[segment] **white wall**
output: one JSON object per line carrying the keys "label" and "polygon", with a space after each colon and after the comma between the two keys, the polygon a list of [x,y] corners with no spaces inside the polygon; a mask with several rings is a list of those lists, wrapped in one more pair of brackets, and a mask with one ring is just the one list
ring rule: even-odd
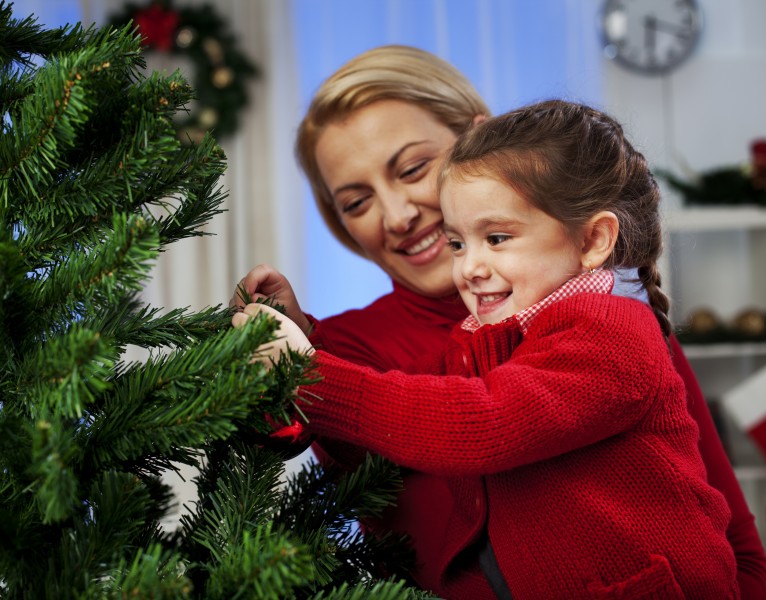
{"label": "white wall", "polygon": [[[703,32],[699,45],[689,60],[668,76],[656,77],[637,75],[605,60],[604,108],[621,120],[630,136],[647,157],[654,168],[661,167],[682,174],[749,162],[749,145],[755,138],[766,137],[766,36],[762,33],[766,22],[766,2],[762,0],[697,0],[703,12]],[[766,301],[766,277],[754,277],[762,268],[762,261],[752,259],[753,240],[737,231],[705,235],[705,244],[697,243],[701,238],[684,238],[668,251],[674,252],[674,261],[666,267],[669,290],[676,301],[672,317],[681,323],[691,310],[707,305],[720,312],[722,318],[731,318],[746,305]],[[680,206],[680,198],[663,184],[665,209],[671,210]]]}
{"label": "white wall", "polygon": [[[750,144],[754,139],[766,137],[766,0],[698,0],[704,19],[702,38],[694,54],[672,74],[658,78],[634,74],[606,61],[604,108],[622,121],[630,137],[654,166],[682,174],[747,163],[750,159]],[[766,230],[730,230],[675,234],[667,237],[664,282],[674,306],[671,317],[681,324],[693,310],[708,307],[726,322],[750,305],[766,311]],[[766,484],[763,455],[723,409],[721,413],[723,437],[733,459],[744,492],[762,534],[766,538]],[[764,365],[763,355],[721,357],[692,359],[692,364],[712,409],[728,390]],[[663,186],[665,211],[681,208],[680,197]],[[766,403],[766,389],[757,401]]]}
{"label": "white wall", "polygon": [[605,67],[605,107],[622,120],[654,165],[677,168],[684,162],[694,169],[703,169],[748,160],[748,143],[757,136],[766,136],[766,9],[764,0],[697,0],[703,12],[703,33],[699,44],[692,56],[672,74],[661,77],[650,77],[633,74],[608,61]]}

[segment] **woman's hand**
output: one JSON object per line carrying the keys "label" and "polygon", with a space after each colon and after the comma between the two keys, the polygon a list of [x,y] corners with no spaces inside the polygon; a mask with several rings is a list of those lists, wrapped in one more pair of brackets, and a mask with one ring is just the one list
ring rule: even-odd
{"label": "woman's hand", "polygon": [[265,362],[269,364],[271,360],[278,361],[280,354],[287,353],[288,349],[302,353],[312,354],[314,349],[305,334],[297,324],[277,310],[265,304],[253,303],[245,306],[241,312],[235,313],[232,317],[232,326],[237,327],[241,326],[251,318],[261,313],[266,313],[279,321],[279,328],[277,332],[277,339],[259,347],[256,353],[255,360]]}
{"label": "woman's hand", "polygon": [[252,300],[270,298],[277,303],[283,306],[289,319],[296,323],[305,335],[309,334],[311,326],[309,321],[301,309],[292,287],[285,276],[268,264],[260,264],[254,268],[241,280],[230,301],[229,306],[241,309],[245,307],[246,302],[241,295],[241,290],[247,291]]}

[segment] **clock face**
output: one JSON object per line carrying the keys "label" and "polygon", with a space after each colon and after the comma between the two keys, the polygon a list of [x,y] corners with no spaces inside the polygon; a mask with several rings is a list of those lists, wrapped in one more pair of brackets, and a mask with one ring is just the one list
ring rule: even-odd
{"label": "clock face", "polygon": [[686,59],[694,48],[700,35],[701,15],[695,0],[606,0],[602,17],[602,30],[605,54],[609,58],[630,69],[647,74],[660,74],[667,73]]}

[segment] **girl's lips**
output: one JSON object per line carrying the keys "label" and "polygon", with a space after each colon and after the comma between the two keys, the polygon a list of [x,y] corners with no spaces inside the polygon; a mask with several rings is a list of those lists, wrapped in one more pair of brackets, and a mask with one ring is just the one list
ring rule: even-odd
{"label": "girl's lips", "polygon": [[511,294],[509,291],[508,293],[486,294],[480,295],[476,295],[477,303],[476,307],[477,315],[486,315],[491,313],[498,309],[510,298]]}

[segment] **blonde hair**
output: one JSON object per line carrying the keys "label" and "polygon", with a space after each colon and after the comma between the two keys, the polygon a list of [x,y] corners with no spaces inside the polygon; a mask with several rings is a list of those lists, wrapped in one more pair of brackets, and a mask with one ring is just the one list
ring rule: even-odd
{"label": "blonde hair", "polygon": [[452,65],[433,54],[414,47],[398,45],[389,45],[375,48],[358,55],[325,80],[316,93],[298,129],[295,147],[297,159],[309,182],[319,211],[334,236],[349,249],[363,256],[363,251],[343,226],[335,209],[332,196],[321,176],[316,157],[316,147],[319,137],[326,126],[342,119],[354,111],[384,99],[408,102],[423,108],[457,135],[469,128],[476,115],[489,115],[489,110],[471,83]]}
{"label": "blonde hair", "polygon": [[661,279],[657,261],[663,246],[659,209],[660,191],[645,157],[631,145],[619,123],[605,113],[584,105],[557,100],[551,100],[524,107],[482,122],[460,137],[448,155],[438,179],[440,189],[446,178],[491,177],[504,182],[530,203],[562,223],[573,233],[599,211],[611,211],[618,217],[619,231],[614,251],[605,264],[606,268],[637,268],[638,279],[645,287],[651,306],[664,334],[670,336],[671,326],[668,316],[669,300],[661,288]]}

